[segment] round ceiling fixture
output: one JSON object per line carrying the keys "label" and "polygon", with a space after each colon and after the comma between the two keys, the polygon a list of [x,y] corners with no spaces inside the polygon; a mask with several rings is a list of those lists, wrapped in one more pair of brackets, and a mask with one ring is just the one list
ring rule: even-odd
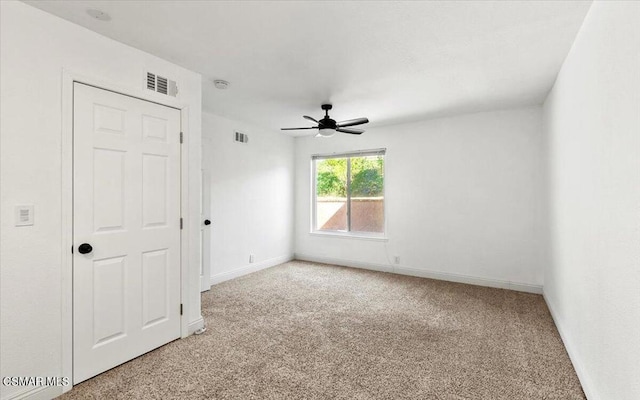
{"label": "round ceiling fixture", "polygon": [[224,90],[228,88],[230,84],[229,82],[224,80],[217,79],[213,81],[215,87],[218,89]]}
{"label": "round ceiling fixture", "polygon": [[87,9],[87,14],[93,18],[102,21],[110,21],[111,19],[110,15],[104,12],[97,9]]}

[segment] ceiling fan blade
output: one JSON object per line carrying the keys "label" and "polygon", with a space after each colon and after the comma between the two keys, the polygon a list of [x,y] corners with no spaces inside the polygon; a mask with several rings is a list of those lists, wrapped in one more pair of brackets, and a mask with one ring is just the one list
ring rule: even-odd
{"label": "ceiling fan blade", "polygon": [[281,130],[296,130],[313,129],[318,129],[318,127],[301,127],[299,128],[281,128]]}
{"label": "ceiling fan blade", "polygon": [[319,124],[319,121],[309,116],[305,115],[302,117],[308,120],[312,121]]}
{"label": "ceiling fan blade", "polygon": [[365,131],[364,130],[358,129],[340,128],[336,128],[336,131],[344,133],[355,134],[361,134]]}
{"label": "ceiling fan blade", "polygon": [[358,119],[353,119],[339,122],[335,125],[338,127],[345,127],[358,125],[367,123],[370,121],[366,118],[356,118]]}

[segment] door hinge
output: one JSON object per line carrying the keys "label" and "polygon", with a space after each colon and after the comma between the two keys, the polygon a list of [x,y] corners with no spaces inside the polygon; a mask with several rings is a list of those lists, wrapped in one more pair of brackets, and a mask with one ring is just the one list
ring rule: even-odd
{"label": "door hinge", "polygon": [[180,315],[183,315],[183,304],[180,304]]}
{"label": "door hinge", "polygon": [[183,132],[180,132],[180,143],[183,143],[184,138],[183,136]]}
{"label": "door hinge", "polygon": [[180,228],[182,231],[183,227],[183,218],[180,218]]}

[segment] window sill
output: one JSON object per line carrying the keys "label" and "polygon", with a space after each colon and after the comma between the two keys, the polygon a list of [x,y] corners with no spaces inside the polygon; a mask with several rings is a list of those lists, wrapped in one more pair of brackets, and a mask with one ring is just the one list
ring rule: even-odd
{"label": "window sill", "polygon": [[385,236],[374,236],[354,234],[350,233],[328,232],[317,231],[313,231],[308,233],[313,236],[328,237],[338,238],[345,239],[352,239],[363,240],[376,241],[387,242],[389,239]]}

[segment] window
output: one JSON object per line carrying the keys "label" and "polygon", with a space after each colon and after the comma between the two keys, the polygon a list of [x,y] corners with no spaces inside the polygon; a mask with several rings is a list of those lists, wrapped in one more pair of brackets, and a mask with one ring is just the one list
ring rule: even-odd
{"label": "window", "polygon": [[385,232],[384,197],[384,175],[385,149],[326,155],[316,155],[312,157],[313,177],[313,215],[312,220],[313,232],[322,233],[334,233],[346,235],[383,237]]}

